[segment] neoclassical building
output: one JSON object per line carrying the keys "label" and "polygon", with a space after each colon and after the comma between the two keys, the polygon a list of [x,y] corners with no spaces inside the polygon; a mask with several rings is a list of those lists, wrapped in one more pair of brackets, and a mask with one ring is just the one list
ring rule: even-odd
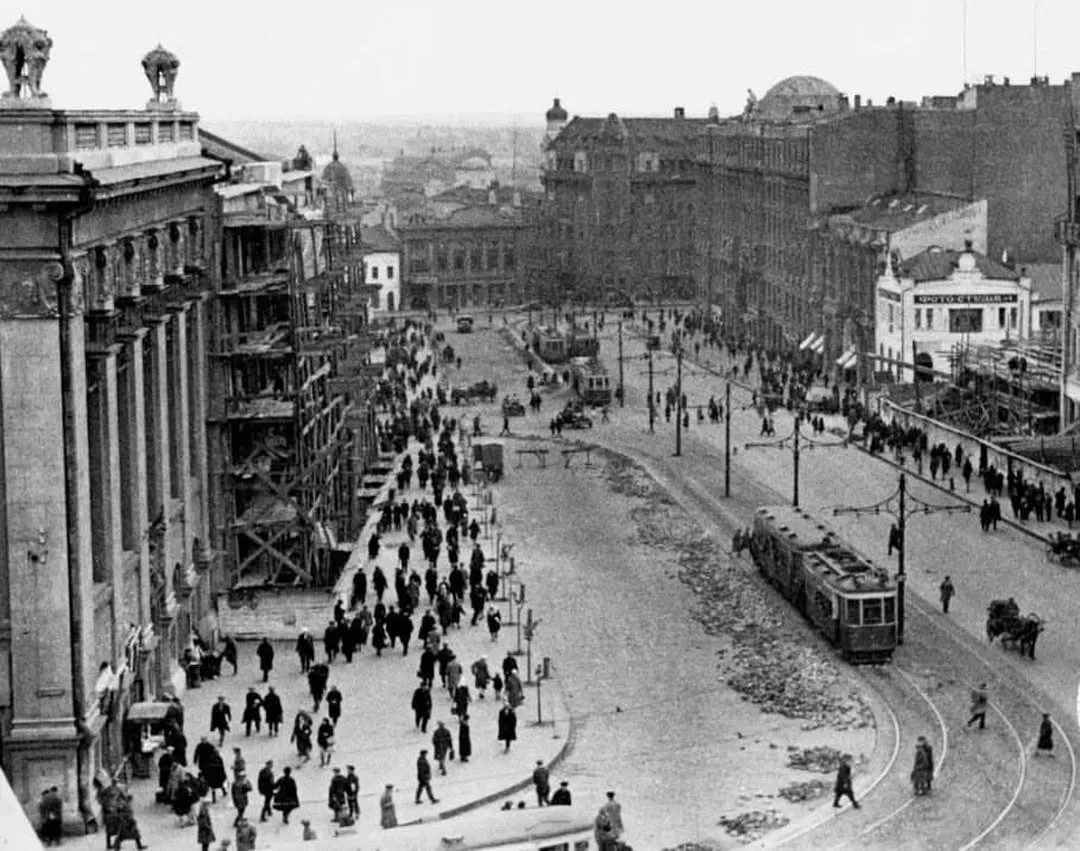
{"label": "neoclassical building", "polygon": [[184,688],[178,660],[191,629],[204,626],[210,602],[207,500],[205,359],[211,247],[207,219],[222,164],[201,155],[197,114],[183,110],[173,95],[180,60],[159,45],[141,60],[153,94],[143,110],[55,109],[41,87],[53,40],[22,19],[0,36],[8,89],[0,98],[0,654],[0,740],[3,766],[24,806],[32,812],[42,789],[55,784],[63,792],[67,820],[82,825],[94,816],[92,780],[99,770],[115,771],[123,751],[122,720],[130,703]]}

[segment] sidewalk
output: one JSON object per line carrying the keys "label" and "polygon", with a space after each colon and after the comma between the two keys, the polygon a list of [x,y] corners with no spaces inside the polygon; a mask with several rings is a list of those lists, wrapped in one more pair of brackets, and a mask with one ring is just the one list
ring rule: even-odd
{"label": "sidewalk", "polygon": [[[413,638],[407,658],[397,646],[376,659],[370,644],[347,665],[340,655],[331,666],[330,686],[336,684],[345,697],[331,767],[320,768],[317,747],[309,763],[301,765],[289,738],[296,711],[312,709],[306,676],[301,674],[293,640],[272,640],[275,649],[274,668],[264,686],[255,653],[257,641],[240,642],[237,676],[225,664],[222,677],[185,693],[184,702],[188,760],[202,735],[209,735],[210,708],[220,694],[232,708],[232,727],[220,752],[228,770],[234,759],[233,747],[241,748],[252,785],[266,760],[273,760],[276,777],[284,766],[292,766],[302,805],[284,826],[279,813],[260,825],[261,797],[253,791],[246,814],[259,831],[258,848],[271,848],[300,839],[303,819],[309,819],[323,842],[335,835],[327,800],[332,768],[354,765],[360,780],[360,815],[353,838],[381,831],[379,800],[386,784],[393,782],[398,824],[446,818],[531,787],[531,773],[538,759],[553,769],[572,744],[569,714],[557,683],[547,679],[542,688],[544,725],[537,725],[537,687],[525,685],[525,702],[518,710],[517,738],[508,753],[497,739],[497,716],[500,705],[489,688],[486,700],[477,699],[469,667],[484,653],[494,674],[515,644],[513,627],[505,627],[493,643],[483,620],[472,628],[466,615],[460,629],[451,628],[444,640],[461,660],[473,700],[469,713],[473,753],[468,764],[448,760],[444,778],[433,759],[432,734],[441,719],[452,733],[456,754],[459,727],[447,691],[435,679],[433,715],[426,735],[414,728],[410,697],[419,682],[416,673],[422,646]],[[132,779],[130,787],[143,840],[157,851],[188,851],[197,844],[195,827],[179,828],[170,807],[154,802],[157,780],[156,756],[150,779]],[[274,686],[285,708],[281,736],[270,739],[265,728],[246,737],[241,720],[246,692],[252,687],[264,695],[268,684]],[[318,661],[324,661],[321,637],[339,593],[351,588],[352,574],[362,565],[369,577],[368,608],[376,603],[370,580],[375,562],[367,561],[367,540],[379,518],[376,510],[362,533],[334,595],[328,595],[322,622],[305,623],[316,639]],[[415,804],[416,762],[421,747],[427,750],[435,774],[431,785],[439,802]],[[234,806],[220,797],[211,807],[216,838],[233,837]],[[399,543],[408,537],[403,531],[384,534],[378,562],[392,582]],[[101,849],[102,834],[66,840],[65,845],[78,849]],[[400,495],[404,500],[431,499],[431,490],[420,491],[413,477],[413,488]],[[495,538],[479,538],[486,556],[494,557]],[[423,567],[419,542],[412,546],[411,564]],[[416,628],[427,606],[425,593],[413,621]],[[439,566],[441,577],[448,573],[444,550]],[[320,713],[312,715],[317,727],[326,713],[325,702]],[[462,488],[473,510],[472,488]],[[384,600],[388,606],[394,594],[391,586]],[[418,445],[413,441],[407,451],[415,455]],[[524,659],[520,659],[521,676],[525,680]],[[385,489],[397,486],[392,476]]]}

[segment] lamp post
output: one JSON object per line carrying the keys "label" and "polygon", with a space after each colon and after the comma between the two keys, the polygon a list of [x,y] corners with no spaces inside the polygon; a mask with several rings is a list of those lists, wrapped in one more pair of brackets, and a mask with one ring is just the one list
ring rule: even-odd
{"label": "lamp post", "polygon": [[682,348],[680,344],[676,351],[677,372],[676,385],[676,438],[675,457],[681,457],[682,438]]}
{"label": "lamp post", "polygon": [[806,436],[801,435],[801,416],[796,415],[793,430],[791,434],[777,440],[761,442],[749,442],[745,444],[745,448],[784,448],[789,445],[793,448],[793,495],[792,506],[799,507],[800,461],[801,446],[804,441],[808,450],[815,447],[828,448],[846,448],[848,444],[847,440],[839,441],[822,441]]}
{"label": "lamp post", "polygon": [[[834,509],[834,515],[849,514],[859,515],[872,514],[888,514],[896,519],[899,536],[897,584],[897,645],[903,645],[905,620],[906,554],[906,539],[907,517],[917,513],[960,512],[967,513],[971,511],[971,506],[967,504],[937,505],[930,504],[910,495],[907,490],[906,474],[900,473],[898,489],[879,503],[863,507],[843,507]],[[915,504],[914,508],[907,505],[908,497]]]}
{"label": "lamp post", "polygon": [[725,420],[725,463],[724,492],[725,498],[730,497],[731,448],[730,443],[731,433],[730,429],[731,423],[731,383],[729,380],[726,385],[725,396],[725,408],[724,412]]}

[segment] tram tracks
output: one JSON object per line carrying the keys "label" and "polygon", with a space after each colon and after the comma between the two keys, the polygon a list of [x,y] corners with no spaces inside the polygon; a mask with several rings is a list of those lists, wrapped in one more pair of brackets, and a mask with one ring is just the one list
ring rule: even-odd
{"label": "tram tracks", "polygon": [[[875,848],[1037,849],[1071,847],[1070,830],[1080,818],[1076,805],[1077,736],[1054,720],[1056,759],[1036,759],[1033,755],[1041,713],[1053,704],[1023,677],[1016,664],[939,617],[915,596],[909,595],[908,643],[898,650],[892,666],[861,669],[859,676],[879,694],[892,741],[891,754],[878,776],[855,787],[864,805],[857,814],[827,806],[818,809],[802,827],[763,839],[761,847],[812,848],[828,847]],[[674,470],[668,459],[631,450],[632,455],[714,534],[725,535],[744,524],[748,506],[718,498],[719,483],[709,465]],[[918,735],[928,736],[935,751],[935,784],[931,796],[914,797],[910,776],[915,741]],[[970,689],[982,682],[989,683],[991,712],[985,731],[967,730]],[[739,494],[764,503],[779,499],[759,483],[749,481]],[[837,841],[839,814],[847,823],[842,832],[851,839]]]}

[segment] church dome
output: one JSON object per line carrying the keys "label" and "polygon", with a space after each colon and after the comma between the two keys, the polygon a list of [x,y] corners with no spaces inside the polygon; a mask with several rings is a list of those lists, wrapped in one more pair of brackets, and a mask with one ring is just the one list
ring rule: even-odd
{"label": "church dome", "polygon": [[783,120],[798,114],[837,111],[839,107],[842,93],[828,81],[814,76],[793,76],[781,80],[768,90],[759,103],[757,111],[761,118],[776,120]]}
{"label": "church dome", "polygon": [[554,98],[552,107],[546,112],[545,116],[547,122],[565,122],[568,117],[568,113],[562,106],[559,98]]}
{"label": "church dome", "polygon": [[351,175],[347,167],[340,161],[337,151],[335,150],[332,161],[324,167],[321,177],[324,184],[333,190],[345,193],[353,192],[353,183]]}

